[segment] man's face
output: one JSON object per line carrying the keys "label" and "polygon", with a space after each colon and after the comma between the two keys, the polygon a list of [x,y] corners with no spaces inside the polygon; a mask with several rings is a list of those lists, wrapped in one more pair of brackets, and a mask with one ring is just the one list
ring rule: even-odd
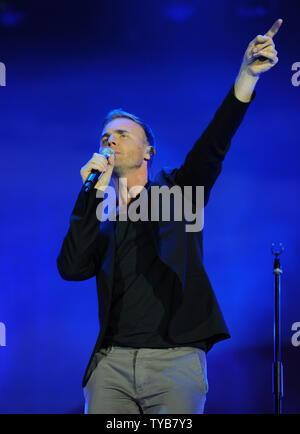
{"label": "man's face", "polygon": [[126,175],[126,174],[134,171],[142,165],[144,161],[147,163],[143,158],[149,159],[149,155],[147,152],[147,147],[148,145],[146,136],[143,128],[135,122],[126,118],[116,118],[105,125],[102,133],[101,144],[101,149],[109,147],[115,151],[115,165],[114,170],[116,174],[121,175]]}

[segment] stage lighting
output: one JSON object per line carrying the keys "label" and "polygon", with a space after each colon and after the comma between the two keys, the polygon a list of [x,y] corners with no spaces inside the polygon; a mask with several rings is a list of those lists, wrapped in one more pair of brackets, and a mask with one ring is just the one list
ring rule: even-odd
{"label": "stage lighting", "polygon": [[0,25],[4,27],[13,27],[17,26],[20,22],[22,22],[25,16],[22,12],[16,10],[6,2],[2,1],[0,1]]}
{"label": "stage lighting", "polygon": [[238,16],[249,17],[263,17],[267,15],[274,15],[277,4],[277,0],[237,0],[235,9]]}
{"label": "stage lighting", "polygon": [[163,6],[162,8],[162,12],[164,16],[170,20],[179,22],[186,21],[196,12],[196,6],[191,3],[180,1],[173,1],[168,4]]}

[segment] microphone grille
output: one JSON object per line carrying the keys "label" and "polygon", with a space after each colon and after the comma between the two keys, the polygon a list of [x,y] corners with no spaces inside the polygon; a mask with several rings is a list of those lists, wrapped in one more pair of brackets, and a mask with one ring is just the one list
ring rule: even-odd
{"label": "microphone grille", "polygon": [[115,151],[113,149],[109,148],[104,148],[102,152],[101,151],[102,155],[103,155],[108,158],[112,155],[116,156],[115,155]]}

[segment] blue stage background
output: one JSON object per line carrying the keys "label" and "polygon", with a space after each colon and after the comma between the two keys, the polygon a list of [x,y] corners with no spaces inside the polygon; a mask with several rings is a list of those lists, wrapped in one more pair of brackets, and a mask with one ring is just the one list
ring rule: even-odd
{"label": "blue stage background", "polygon": [[145,119],[151,126],[157,138],[158,146],[153,168],[154,174],[163,166],[178,166],[211,119],[235,80],[245,49],[256,34],[264,34],[278,17],[284,20],[282,27],[274,39],[279,59],[278,65],[262,76],[256,88],[257,94],[233,140],[205,212],[204,239],[204,263],[233,338],[217,344],[208,354],[208,378],[207,413],[272,413],[273,309],[274,282],[271,242],[283,242],[285,250],[281,258],[282,270],[282,356],[284,368],[284,390],[283,413],[300,413],[300,348],[292,345],[292,324],[300,321],[300,302],[298,273],[300,152],[299,147],[299,106],[300,88],[292,85],[292,65],[299,60],[299,2],[235,0],[222,1],[120,0],[89,0],[78,2],[56,1],[49,2],[27,1],[0,1],[0,18],[1,60],[6,66],[6,87],[0,87],[1,124],[1,225],[0,322],[5,325],[6,346],[0,346],[0,413],[82,413],[84,404],[81,381],[98,333],[98,311],[95,279],[82,282],[65,282],[58,274],[56,260],[81,183],[80,168],[97,152],[102,119],[109,110],[120,107]]}

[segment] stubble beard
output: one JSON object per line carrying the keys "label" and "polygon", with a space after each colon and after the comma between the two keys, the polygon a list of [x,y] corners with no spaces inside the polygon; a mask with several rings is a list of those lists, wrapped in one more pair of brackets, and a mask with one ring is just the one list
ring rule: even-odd
{"label": "stubble beard", "polygon": [[121,162],[120,164],[116,163],[115,164],[113,171],[113,175],[117,178],[124,178],[138,170],[140,166],[137,164],[133,166],[129,166],[125,161],[123,164]]}

